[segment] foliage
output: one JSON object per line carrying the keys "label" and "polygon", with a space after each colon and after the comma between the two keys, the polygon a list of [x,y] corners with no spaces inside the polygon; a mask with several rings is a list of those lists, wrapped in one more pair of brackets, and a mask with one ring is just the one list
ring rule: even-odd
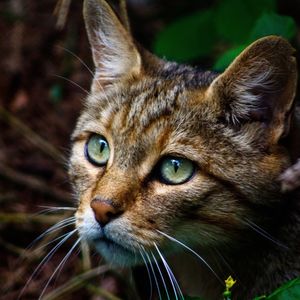
{"label": "foliage", "polygon": [[207,58],[209,59],[213,58],[215,62],[213,68],[214,70],[221,71],[225,69],[230,63],[248,44],[261,37],[268,35],[279,35],[290,40],[296,35],[296,24],[292,17],[276,14],[276,0],[219,0],[216,4],[205,10],[199,11],[176,20],[164,28],[156,37],[154,44],[154,49],[155,53],[168,59],[184,62],[189,62]]}
{"label": "foliage", "polygon": [[[286,283],[276,290],[270,295],[262,299],[269,300],[295,300],[300,299],[300,278],[297,278],[293,280]],[[253,299],[256,300],[258,299]]]}
{"label": "foliage", "polygon": [[[284,284],[273,292],[273,293],[268,296],[262,296],[256,297],[252,300],[299,300],[300,298],[300,277],[295,279],[294,279]],[[193,297],[185,296],[185,300],[204,300],[198,297]],[[228,297],[226,300],[229,299]]]}

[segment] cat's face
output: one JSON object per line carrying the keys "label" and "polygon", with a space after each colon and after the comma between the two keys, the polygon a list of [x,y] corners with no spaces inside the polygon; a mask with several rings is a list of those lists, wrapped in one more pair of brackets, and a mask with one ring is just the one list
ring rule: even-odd
{"label": "cat's face", "polygon": [[[138,50],[105,1],[85,1],[85,16],[96,67],[96,73],[91,92],[73,135],[74,143],[70,160],[70,176],[78,198],[77,227],[81,236],[95,245],[96,249],[110,262],[125,265],[141,262],[140,251],[154,249],[158,246],[166,251],[177,251],[179,247],[168,235],[194,247],[206,249],[237,245],[248,239],[245,235],[249,222],[263,222],[281,200],[277,177],[288,163],[288,156],[279,143],[280,138],[288,131],[289,116],[295,89],[295,65],[290,46],[280,38],[273,37],[259,41],[247,49],[222,76],[217,76],[211,73],[199,73],[191,68],[163,62]],[[257,214],[257,207],[263,208],[267,213]],[[278,53],[269,53],[276,48]]]}

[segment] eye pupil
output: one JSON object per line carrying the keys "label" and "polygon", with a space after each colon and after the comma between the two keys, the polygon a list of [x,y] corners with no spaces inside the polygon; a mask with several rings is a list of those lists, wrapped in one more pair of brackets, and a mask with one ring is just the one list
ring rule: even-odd
{"label": "eye pupil", "polygon": [[105,141],[101,140],[100,143],[100,152],[104,152],[103,151],[106,145]]}
{"label": "eye pupil", "polygon": [[180,162],[177,160],[172,160],[172,163],[174,167],[174,172],[176,173],[178,170],[180,166]]}

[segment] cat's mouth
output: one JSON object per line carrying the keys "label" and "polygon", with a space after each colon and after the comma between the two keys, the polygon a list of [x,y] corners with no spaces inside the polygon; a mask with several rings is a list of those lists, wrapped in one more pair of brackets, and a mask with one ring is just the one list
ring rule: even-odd
{"label": "cat's mouth", "polygon": [[136,264],[136,258],[135,251],[127,248],[122,245],[121,244],[110,239],[105,236],[102,237],[93,239],[92,242],[94,245],[96,249],[105,259],[107,261],[115,265],[128,266]]}
{"label": "cat's mouth", "polygon": [[125,247],[114,241],[110,239],[105,236],[102,237],[96,238],[95,238],[91,241],[95,244],[101,244],[107,246],[105,247],[114,248],[119,248],[126,251],[130,252],[131,251],[125,248]]}

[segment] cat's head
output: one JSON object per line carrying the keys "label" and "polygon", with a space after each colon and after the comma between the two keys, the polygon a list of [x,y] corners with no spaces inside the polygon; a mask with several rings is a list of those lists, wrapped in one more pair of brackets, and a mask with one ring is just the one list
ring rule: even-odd
{"label": "cat's head", "polygon": [[282,200],[277,177],[289,163],[289,156],[281,144],[282,138],[288,134],[296,83],[296,65],[292,47],[282,38],[273,36],[260,39],[245,49],[221,76],[210,72],[201,72],[189,67],[163,61],[150,54],[134,43],[133,39],[106,2],[102,0],[85,0],[84,5],[84,15],[96,70],[91,90],[73,135],[73,144],[69,173],[78,198],[77,227],[81,236],[92,243],[108,261],[119,264],[130,264],[141,260],[138,253],[144,249],[155,249],[156,245],[169,252],[178,248],[167,235],[193,246],[205,249],[227,245],[232,247],[247,238],[246,234],[249,224],[271,220]]}

